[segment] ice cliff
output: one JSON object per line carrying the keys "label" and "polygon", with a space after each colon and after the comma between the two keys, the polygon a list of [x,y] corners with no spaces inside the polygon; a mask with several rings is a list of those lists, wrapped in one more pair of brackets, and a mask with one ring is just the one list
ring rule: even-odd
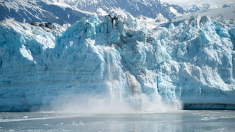
{"label": "ice cliff", "polygon": [[[73,97],[79,105],[79,99],[88,95],[102,99],[111,101],[120,100],[139,110],[143,110],[147,104],[153,105],[157,105],[162,102],[167,103],[173,103],[180,101],[185,109],[235,109],[235,53],[234,49],[235,43],[235,22],[231,20],[212,19],[207,16],[194,16],[175,27],[172,23],[169,28],[159,27],[154,29],[150,29],[129,16],[123,21],[108,16],[101,22],[96,16],[89,19],[82,19],[71,26],[69,25],[60,26],[54,23],[52,28],[35,26],[25,23],[20,23],[13,20],[6,19],[0,23],[0,111],[20,111],[37,110],[44,106],[49,106],[53,103],[55,104],[66,103],[66,99]],[[81,104],[85,102],[80,100]]]}

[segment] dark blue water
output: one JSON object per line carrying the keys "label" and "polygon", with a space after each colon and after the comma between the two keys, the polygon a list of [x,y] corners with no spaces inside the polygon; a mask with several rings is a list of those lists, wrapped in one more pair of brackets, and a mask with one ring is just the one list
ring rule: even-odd
{"label": "dark blue water", "polygon": [[66,113],[44,112],[39,112],[5,113],[0,113],[0,131],[67,131],[90,132],[182,132],[180,131],[187,132],[195,131],[198,132],[204,131],[219,132],[235,132],[235,111],[177,111],[179,112],[157,113],[147,113],[125,114],[76,114]]}

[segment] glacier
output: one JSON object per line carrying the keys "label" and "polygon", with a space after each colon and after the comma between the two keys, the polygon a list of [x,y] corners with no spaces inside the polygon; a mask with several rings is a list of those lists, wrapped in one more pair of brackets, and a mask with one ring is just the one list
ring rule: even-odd
{"label": "glacier", "polygon": [[110,16],[106,16],[103,21],[99,20],[97,16],[92,17],[88,19],[83,18],[72,25],[67,24],[62,26],[54,23],[52,29],[43,28],[25,23],[21,23],[10,19],[6,19],[0,22],[0,111],[33,111],[43,109],[73,109],[73,113],[79,111],[87,112],[91,109],[102,112],[108,109],[113,110],[120,111],[120,106],[138,111],[149,111],[171,109],[216,109],[235,109],[235,53],[234,49],[235,45],[235,24],[234,20],[224,20],[213,18],[206,16],[193,16],[176,26],[170,24],[169,28],[159,27],[152,29],[134,19],[128,14],[125,20],[114,19]]}

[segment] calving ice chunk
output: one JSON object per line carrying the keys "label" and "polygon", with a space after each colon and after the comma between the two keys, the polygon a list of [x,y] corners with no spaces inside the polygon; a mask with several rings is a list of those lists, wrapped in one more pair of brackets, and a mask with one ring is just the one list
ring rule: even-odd
{"label": "calving ice chunk", "polygon": [[25,23],[20,23],[13,20],[4,20],[0,24],[0,111],[21,111],[38,110],[42,108],[49,108],[55,110],[65,110],[75,112],[119,112],[142,111],[146,112],[173,110],[181,109],[181,104],[184,109],[235,109],[235,53],[234,49],[235,43],[235,26],[234,21],[230,20],[212,19],[207,16],[194,16],[175,27],[172,23],[169,29],[162,27],[157,27],[153,29],[146,27],[127,15],[126,19],[122,21],[115,17],[110,16],[106,16],[103,21],[99,20],[97,16],[87,19],[84,18],[70,26],[68,25],[60,26],[55,24],[55,28],[49,30],[39,26]]}

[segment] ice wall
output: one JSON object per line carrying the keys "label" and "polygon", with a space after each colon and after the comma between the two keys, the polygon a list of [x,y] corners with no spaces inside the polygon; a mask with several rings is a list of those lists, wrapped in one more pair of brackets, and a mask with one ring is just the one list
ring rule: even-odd
{"label": "ice wall", "polygon": [[[163,104],[175,104],[179,101],[189,108],[196,105],[198,109],[209,108],[213,105],[217,108],[235,108],[235,53],[234,49],[235,43],[235,25],[233,21],[228,20],[212,19],[206,16],[195,16],[185,21],[176,27],[172,25],[168,28],[158,27],[152,30],[139,23],[129,16],[123,21],[113,21],[112,17],[107,17],[101,22],[96,16],[87,20],[84,18],[69,27],[57,25],[57,28],[48,32],[37,26],[33,26],[25,23],[21,23],[11,20],[5,20],[0,23],[0,111],[20,111],[37,110],[44,106],[49,106],[56,104],[76,103],[80,106],[89,97],[96,99],[105,104],[109,102],[112,106],[123,105],[124,104],[131,108],[144,111],[151,110],[153,106],[160,110],[164,107],[172,109]],[[97,107],[97,103],[90,103]]]}

